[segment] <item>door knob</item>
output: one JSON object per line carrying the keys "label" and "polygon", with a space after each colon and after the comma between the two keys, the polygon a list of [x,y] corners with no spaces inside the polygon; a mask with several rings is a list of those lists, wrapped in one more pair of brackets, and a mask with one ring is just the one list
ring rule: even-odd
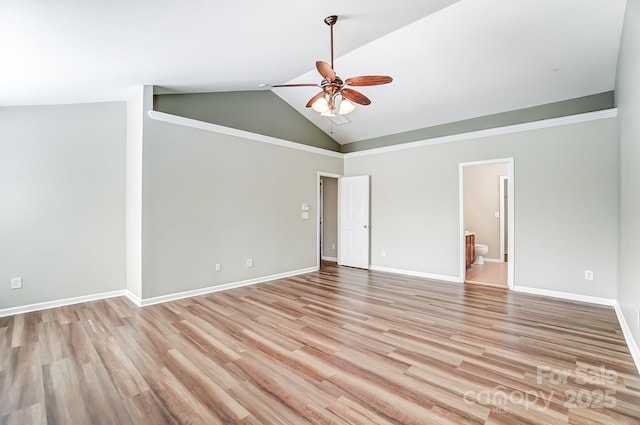
{"label": "door knob", "polygon": [[368,225],[366,223],[363,227],[366,229],[367,227],[368,229]]}

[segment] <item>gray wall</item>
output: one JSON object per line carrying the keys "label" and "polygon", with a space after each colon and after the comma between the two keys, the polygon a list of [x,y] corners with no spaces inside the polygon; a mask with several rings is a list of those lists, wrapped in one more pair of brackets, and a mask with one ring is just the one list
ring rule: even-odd
{"label": "gray wall", "polygon": [[324,198],[323,209],[323,243],[324,241],[322,257],[337,258],[337,237],[338,233],[337,229],[338,217],[337,205],[338,201],[338,180],[335,178],[322,177],[323,183]]}
{"label": "gray wall", "polygon": [[[143,297],[147,298],[314,267],[317,263],[317,171],[342,174],[343,159],[261,143],[241,138],[146,119],[143,152]],[[301,219],[301,204],[310,204],[310,219]],[[246,258],[253,258],[253,268],[246,268]],[[221,263],[221,272],[214,271],[215,263]]]}
{"label": "gray wall", "polygon": [[340,151],[340,145],[271,91],[256,91],[163,95],[154,95],[154,109],[158,111],[199,120],[251,132],[270,136],[335,151]]}
{"label": "gray wall", "polygon": [[638,266],[640,257],[640,104],[640,24],[640,0],[628,0],[619,59],[616,89],[619,112],[620,185],[620,247],[618,300],[636,342],[640,347],[640,329],[637,325],[637,315],[640,308],[640,270]]}
{"label": "gray wall", "polygon": [[[124,102],[59,106],[13,107],[0,108],[0,308],[5,308],[123,289],[125,282],[125,178],[126,109]],[[10,290],[10,277],[23,276],[24,289]]]}
{"label": "gray wall", "polygon": [[614,107],[614,92],[612,91],[537,106],[458,121],[379,137],[346,144],[342,146],[341,152],[348,153],[381,147],[476,131],[507,126],[596,111],[609,109]]}
{"label": "gray wall", "polygon": [[495,216],[495,212],[500,210],[500,176],[508,175],[508,163],[499,163],[468,166],[464,167],[464,211],[465,229],[476,234],[476,244],[486,244],[489,248],[489,252],[486,258],[495,259],[501,261],[500,248],[500,218]]}
{"label": "gray wall", "polygon": [[[358,157],[348,157],[345,161],[345,175],[370,174],[372,180],[371,211],[371,257],[373,265],[460,278],[460,245],[462,241],[459,226],[459,163],[502,158],[514,157],[514,224],[515,250],[514,261],[516,285],[615,299],[617,276],[617,177],[616,118],[593,121],[481,138],[462,142],[435,145]],[[594,271],[595,281],[584,281],[584,271],[588,268]],[[381,257],[381,250],[386,250],[386,257]]]}

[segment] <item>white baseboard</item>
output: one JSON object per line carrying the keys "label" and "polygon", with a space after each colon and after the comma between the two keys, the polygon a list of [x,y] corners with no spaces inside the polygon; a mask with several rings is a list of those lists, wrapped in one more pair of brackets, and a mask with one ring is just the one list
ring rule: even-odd
{"label": "white baseboard", "polygon": [[0,309],[0,317],[15,315],[53,308],[61,307],[81,303],[122,296],[128,296],[129,291],[125,290],[117,290],[109,292],[88,295],[57,300],[31,304],[20,306]]}
{"label": "white baseboard", "polygon": [[540,295],[569,300],[577,301],[614,307],[615,312],[621,327],[626,342],[637,370],[640,374],[640,350],[633,337],[630,329],[627,323],[623,313],[618,303],[615,299],[596,297],[570,293],[535,288],[527,287],[517,286],[512,290],[519,292]]}
{"label": "white baseboard", "polygon": [[[20,306],[0,309],[0,317],[8,316],[93,301],[122,296],[126,296],[135,304],[140,307],[231,289],[289,277],[316,271],[316,267],[302,269],[215,286],[145,299],[141,299],[129,290],[121,290],[63,299]],[[597,297],[529,287],[516,286],[512,289],[517,292],[539,295],[603,305],[614,307],[618,319],[626,342],[637,370],[640,374],[640,350],[634,339],[621,309],[617,301],[613,299]],[[370,265],[371,270],[425,278],[447,282],[462,283],[461,279],[455,276],[418,272],[380,266]]]}
{"label": "white baseboard", "polygon": [[279,279],[307,273],[317,271],[317,266],[303,269],[240,281],[188,291],[144,299],[142,299],[127,289],[70,298],[0,309],[0,317],[8,316],[71,305],[80,303],[93,301],[122,296],[126,297],[139,307],[205,294]]}
{"label": "white baseboard", "polygon": [[614,308],[620,324],[624,337],[630,352],[635,364],[638,373],[640,373],[640,350],[633,337],[631,330],[621,309],[618,303],[616,301]]}
{"label": "white baseboard", "polygon": [[459,283],[462,283],[462,281],[459,277],[455,276],[437,274],[405,270],[381,266],[371,265],[370,270],[399,274],[430,279],[440,281]]}
{"label": "white baseboard", "polygon": [[155,304],[201,295],[251,285],[284,278],[312,272],[317,271],[317,266],[308,268],[261,277],[218,285],[204,288],[165,295],[149,298],[143,298],[138,305],[142,307]]}
{"label": "white baseboard", "polygon": [[124,295],[137,306],[141,306],[142,301],[140,297],[128,290],[125,290],[125,294]]}
{"label": "white baseboard", "polygon": [[333,257],[323,256],[320,258],[324,261],[335,262],[337,263],[338,260],[337,257]]}
{"label": "white baseboard", "polygon": [[529,294],[540,295],[569,300],[609,306],[616,306],[616,300],[614,299],[590,296],[544,289],[520,286],[514,286],[513,290],[516,292],[528,293]]}
{"label": "white baseboard", "polygon": [[502,263],[503,261],[499,259],[491,258],[484,257],[484,261],[486,262],[497,263]]}

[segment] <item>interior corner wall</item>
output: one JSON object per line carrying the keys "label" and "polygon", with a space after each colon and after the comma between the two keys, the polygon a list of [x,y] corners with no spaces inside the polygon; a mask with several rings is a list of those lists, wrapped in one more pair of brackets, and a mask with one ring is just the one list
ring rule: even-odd
{"label": "interior corner wall", "polygon": [[145,88],[140,86],[127,102],[127,137],[126,160],[126,289],[137,297],[142,299],[142,154],[144,127],[144,98]]}
{"label": "interior corner wall", "polygon": [[[123,289],[125,280],[125,177],[126,109],[125,101],[107,103],[45,106],[0,107],[0,309],[97,294]],[[9,283],[11,277],[23,277],[23,288],[11,290]]]}
{"label": "interior corner wall", "polygon": [[[514,229],[514,259],[515,285],[606,298],[615,298],[617,281],[617,122],[615,117],[591,121],[485,137],[464,141],[411,148],[383,153],[347,156],[345,162],[345,175],[371,175],[371,264],[376,266],[459,278],[462,237],[459,222],[459,163],[514,157]],[[584,280],[584,269],[594,270],[594,281]]]}
{"label": "interior corner wall", "polygon": [[640,70],[640,0],[628,0],[621,42],[616,85],[616,99],[619,113],[620,191],[620,225],[619,229],[620,241],[618,301],[637,346],[640,346],[640,327],[637,323],[637,316],[640,312],[640,276],[638,268],[638,260],[640,256],[640,178],[640,81],[638,77]]}
{"label": "interior corner wall", "polygon": [[[260,142],[238,137],[147,119],[144,130],[142,204],[143,217],[142,242],[142,291],[145,299],[292,272],[317,267],[317,177],[319,171],[342,175],[343,159]],[[309,204],[309,219],[301,219],[301,204]],[[246,262],[251,257],[254,266],[248,268]],[[215,263],[220,263],[220,271],[215,270]]]}

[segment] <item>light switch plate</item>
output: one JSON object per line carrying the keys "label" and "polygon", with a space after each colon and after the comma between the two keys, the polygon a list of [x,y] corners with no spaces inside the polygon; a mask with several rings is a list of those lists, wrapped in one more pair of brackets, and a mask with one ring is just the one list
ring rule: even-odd
{"label": "light switch plate", "polygon": [[309,211],[310,208],[308,204],[302,204],[301,206],[301,210],[304,211]]}
{"label": "light switch plate", "polygon": [[305,211],[301,212],[301,219],[309,219],[309,212]]}
{"label": "light switch plate", "polygon": [[11,278],[11,289],[18,289],[22,288],[23,284],[22,281],[22,277],[13,277],[15,278]]}

